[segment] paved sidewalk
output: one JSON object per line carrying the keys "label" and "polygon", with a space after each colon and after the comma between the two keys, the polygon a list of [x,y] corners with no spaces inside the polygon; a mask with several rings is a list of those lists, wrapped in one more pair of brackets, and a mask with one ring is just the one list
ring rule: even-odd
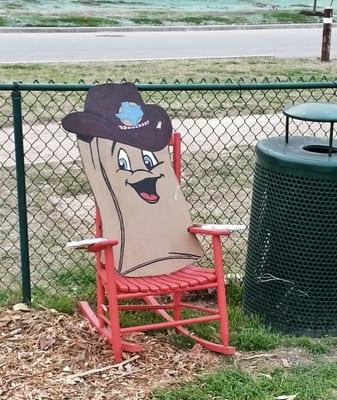
{"label": "paved sidewalk", "polygon": [[[318,28],[322,27],[322,23],[301,23],[297,24],[262,24],[228,25],[204,25],[166,26],[136,26],[102,27],[0,27],[0,33],[64,33],[68,32],[72,33],[77,32],[150,32],[189,31],[206,31],[239,30],[288,29],[299,29]],[[334,23],[333,26],[336,27],[337,23]]]}

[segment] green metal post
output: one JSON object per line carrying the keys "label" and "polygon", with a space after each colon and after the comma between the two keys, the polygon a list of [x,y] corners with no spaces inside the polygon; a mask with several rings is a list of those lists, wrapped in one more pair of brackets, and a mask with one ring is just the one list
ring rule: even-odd
{"label": "green metal post", "polygon": [[12,99],[13,117],[14,127],[15,145],[16,167],[17,188],[18,200],[19,223],[20,243],[21,265],[23,302],[28,304],[31,303],[31,291],[30,270],[29,255],[28,236],[27,217],[26,194],[25,176],[24,157],[23,139],[22,120],[21,97],[21,92],[15,88],[11,94]]}

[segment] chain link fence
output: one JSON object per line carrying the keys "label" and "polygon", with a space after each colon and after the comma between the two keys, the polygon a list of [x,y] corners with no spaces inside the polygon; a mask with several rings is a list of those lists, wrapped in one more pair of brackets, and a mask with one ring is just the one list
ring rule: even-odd
{"label": "chain link fence", "polygon": [[[0,305],[20,300],[22,295],[25,301],[31,300],[46,305],[54,305],[66,298],[91,297],[95,289],[95,276],[92,259],[86,252],[65,250],[64,246],[68,241],[94,237],[94,199],[83,171],[74,135],[65,132],[60,125],[61,119],[70,112],[83,110],[86,92],[90,86],[85,84],[67,85],[33,83],[0,85],[0,137],[1,143],[0,166],[1,187],[0,206],[1,227],[0,248]],[[249,82],[241,82],[224,84],[189,83],[161,84],[138,84],[145,102],[156,103],[165,108],[172,119],[174,130],[182,134],[182,187],[190,206],[193,222],[243,224],[248,227],[254,162],[254,149],[256,142],[271,135],[284,135],[284,121],[281,110],[287,106],[306,101],[336,102],[337,82]],[[234,234],[224,242],[226,273],[230,276],[243,276],[248,228],[243,232]],[[309,126],[303,121],[291,126],[293,134],[327,135],[327,126],[316,124]],[[209,244],[205,238],[202,243],[208,255]]]}

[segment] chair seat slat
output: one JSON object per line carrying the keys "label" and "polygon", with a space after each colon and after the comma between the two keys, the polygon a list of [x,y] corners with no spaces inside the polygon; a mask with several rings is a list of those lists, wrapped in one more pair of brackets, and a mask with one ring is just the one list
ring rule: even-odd
{"label": "chair seat slat", "polygon": [[199,281],[199,283],[205,283],[205,278],[207,283],[210,280],[208,279],[214,280],[215,278],[214,270],[209,270],[205,268],[200,268],[196,267],[193,269],[187,269],[182,272],[185,274],[192,274],[194,278],[198,279]]}
{"label": "chair seat slat", "polygon": [[172,289],[177,289],[189,287],[187,282],[178,280],[173,277],[173,278],[169,275],[162,275],[161,278],[163,280],[169,284]]}
{"label": "chair seat slat", "polygon": [[176,290],[182,288],[186,288],[208,283],[214,282],[216,278],[213,270],[194,266],[189,266],[170,274],[142,277],[129,277],[118,275],[116,276],[116,280],[118,291],[122,293],[130,292],[131,293],[139,291],[144,292],[154,292]]}
{"label": "chair seat slat", "polygon": [[193,275],[189,273],[187,273],[182,270],[180,271],[178,271],[177,274],[181,279],[184,279],[188,281],[190,285],[191,286],[200,284],[200,278]]}
{"label": "chair seat slat", "polygon": [[152,277],[141,277],[139,278],[128,278],[131,279],[137,279],[137,282],[140,282],[139,281],[143,283],[146,288],[147,286],[147,292],[150,291],[159,292],[161,289],[160,285],[153,281],[154,280],[150,278]]}

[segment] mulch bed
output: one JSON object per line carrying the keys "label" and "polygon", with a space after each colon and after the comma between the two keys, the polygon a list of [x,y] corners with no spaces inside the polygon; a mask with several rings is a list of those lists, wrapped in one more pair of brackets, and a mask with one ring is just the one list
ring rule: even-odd
{"label": "mulch bed", "polygon": [[223,363],[224,357],[202,350],[198,344],[191,350],[178,349],[167,342],[166,335],[159,333],[155,335],[135,334],[128,337],[128,341],[134,341],[143,345],[145,350],[141,353],[125,354],[123,363],[115,366],[110,347],[98,336],[81,315],[66,315],[50,310],[27,310],[22,306],[15,311],[8,309],[0,310],[0,399],[42,399],[90,399],[94,400],[113,399],[147,399],[154,388],[158,386],[164,386],[190,379],[202,370],[210,371]]}

